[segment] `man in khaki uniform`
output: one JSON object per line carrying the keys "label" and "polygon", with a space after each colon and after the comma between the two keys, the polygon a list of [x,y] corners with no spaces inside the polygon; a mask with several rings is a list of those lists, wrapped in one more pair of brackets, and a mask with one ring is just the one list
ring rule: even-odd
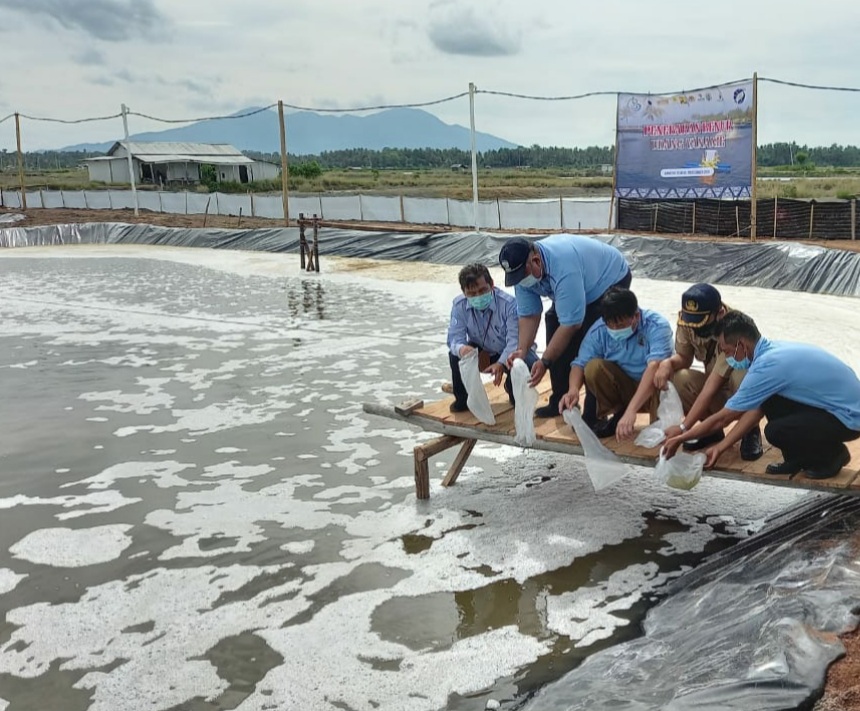
{"label": "man in khaki uniform", "polygon": [[[719,291],[710,284],[700,283],[692,286],[683,294],[675,340],[675,354],[661,362],[654,379],[655,387],[662,389],[670,379],[679,393],[686,415],[682,426],[667,431],[667,437],[677,436],[697,423],[722,409],[729,397],[736,392],[746,373],[745,369],[733,369],[719,348],[714,331],[716,324],[733,309],[723,303]],[[743,460],[752,461],[762,456],[761,432],[757,426],[744,436],[740,445],[740,453]],[[722,440],[725,435],[721,430],[705,437],[684,444],[685,449],[693,451],[707,447]],[[704,365],[704,372],[690,368],[695,358]]]}

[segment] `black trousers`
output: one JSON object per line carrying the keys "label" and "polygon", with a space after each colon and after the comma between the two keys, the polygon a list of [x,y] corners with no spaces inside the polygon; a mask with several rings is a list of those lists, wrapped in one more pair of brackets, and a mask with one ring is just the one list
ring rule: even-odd
{"label": "black trousers", "polygon": [[795,463],[804,468],[812,468],[830,463],[838,456],[845,442],[854,440],[860,437],[860,432],[849,429],[834,415],[822,409],[799,403],[778,395],[774,395],[762,404],[761,408],[768,420],[764,433],[767,440],[773,445],[781,450],[785,461]]}
{"label": "black trousers", "polygon": [[[586,305],[584,319],[579,329],[573,336],[565,349],[560,356],[556,358],[550,370],[552,393],[550,404],[557,408],[562,397],[568,391],[571,363],[577,356],[583,339],[588,330],[601,317],[600,304],[602,296],[595,301]],[[554,305],[545,313],[546,337],[548,344],[560,325]],[[596,420],[596,402],[593,397],[587,397],[583,415],[588,422],[592,414],[589,410],[595,408],[594,416]],[[626,275],[613,286],[625,288],[629,288],[632,280],[632,275],[629,270]]]}
{"label": "black trousers", "polygon": [[[460,373],[459,364],[460,358],[449,352],[449,363],[451,368],[453,392],[456,402],[461,405],[466,405],[468,395]],[[512,404],[514,403],[514,399],[509,369],[504,365],[506,375],[504,379],[504,388],[507,393]],[[499,360],[500,354],[488,355],[489,357],[489,363],[494,364]],[[478,349],[480,353],[485,352]]]}

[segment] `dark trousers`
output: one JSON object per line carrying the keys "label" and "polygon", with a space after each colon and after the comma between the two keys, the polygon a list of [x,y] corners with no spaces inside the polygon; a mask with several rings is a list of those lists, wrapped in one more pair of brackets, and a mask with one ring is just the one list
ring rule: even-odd
{"label": "dark trousers", "polygon": [[760,406],[768,420],[764,431],[766,439],[773,445],[781,450],[785,461],[795,463],[804,468],[812,468],[829,464],[838,456],[845,442],[854,440],[860,437],[860,432],[849,429],[834,415],[822,409],[799,403],[775,394]]}
{"label": "dark trousers", "polygon": [[[457,403],[461,405],[466,405],[468,395],[460,373],[459,364],[460,358],[449,352],[449,363],[451,368],[453,393]],[[512,404],[514,403],[514,398],[512,390],[512,386],[509,369],[505,366],[505,371],[504,388],[507,393]],[[489,357],[489,365],[496,363],[501,355],[499,354],[491,355],[479,349],[479,353],[483,353]]]}
{"label": "dark trousers", "polygon": [[[550,370],[552,393],[550,404],[557,408],[562,397],[568,390],[571,364],[578,354],[583,339],[588,330],[601,317],[600,303],[602,296],[595,301],[586,305],[584,319],[579,329],[573,336],[565,349],[560,356],[556,358]],[[546,336],[548,344],[560,325],[554,304],[545,314]],[[593,397],[587,395],[583,415],[586,422],[596,419],[596,402]],[[613,286],[625,288],[629,288],[632,280],[632,275],[629,270],[626,275]]]}

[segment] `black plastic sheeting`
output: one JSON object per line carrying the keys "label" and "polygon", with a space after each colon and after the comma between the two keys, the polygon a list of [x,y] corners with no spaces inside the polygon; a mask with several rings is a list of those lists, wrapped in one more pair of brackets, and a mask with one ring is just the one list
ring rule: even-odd
{"label": "black plastic sheeting", "polygon": [[642,637],[596,653],[563,678],[547,686],[519,708],[547,711],[688,711],[760,711],[807,708],[822,695],[828,665],[845,652],[836,635],[856,628],[860,577],[860,555],[850,534],[860,528],[860,498],[819,496],[767,525],[763,532],[718,555],[678,580],[665,591],[668,597],[647,614]]}
{"label": "black plastic sheeting", "polygon": [[[860,296],[860,253],[787,242],[755,243],[727,243],[693,242],[668,238],[622,235],[597,235],[593,237],[617,246],[630,262],[635,277],[687,282],[705,282],[839,295]],[[95,243],[100,244],[137,244],[276,252],[299,252],[299,236],[297,228],[274,228],[242,230],[174,228],[116,223],[91,223],[37,227],[12,227],[0,230],[0,247]],[[421,233],[373,232],[325,228],[320,231],[319,249],[322,255],[458,264],[478,262],[496,266],[500,246],[511,236],[480,233]],[[524,235],[528,240],[539,237]]]}
{"label": "black plastic sheeting", "polygon": [[[679,200],[650,200],[621,198],[618,203],[617,227],[622,230],[658,233],[692,233],[719,236],[750,237],[751,204],[749,200],[732,201],[711,199]],[[757,237],[762,238],[795,239],[850,239],[860,233],[860,219],[853,200],[823,201],[776,198],[757,200]]]}

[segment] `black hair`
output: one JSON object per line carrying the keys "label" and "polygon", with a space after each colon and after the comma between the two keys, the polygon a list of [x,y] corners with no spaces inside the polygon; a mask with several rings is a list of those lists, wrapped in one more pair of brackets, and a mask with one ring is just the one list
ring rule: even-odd
{"label": "black hair", "polygon": [[612,287],[604,295],[601,301],[601,310],[603,317],[606,322],[613,322],[623,318],[633,317],[638,312],[638,302],[634,293],[627,289],[619,287]]}
{"label": "black hair", "polygon": [[458,278],[461,290],[465,291],[466,289],[475,285],[483,277],[488,285],[493,286],[493,281],[488,268],[484,264],[473,263],[465,266],[460,270]]}
{"label": "black hair", "polygon": [[756,342],[761,338],[761,334],[752,318],[743,313],[736,311],[730,311],[716,324],[715,333],[722,336],[725,341],[732,343],[736,343],[740,338],[744,338],[750,341]]}

